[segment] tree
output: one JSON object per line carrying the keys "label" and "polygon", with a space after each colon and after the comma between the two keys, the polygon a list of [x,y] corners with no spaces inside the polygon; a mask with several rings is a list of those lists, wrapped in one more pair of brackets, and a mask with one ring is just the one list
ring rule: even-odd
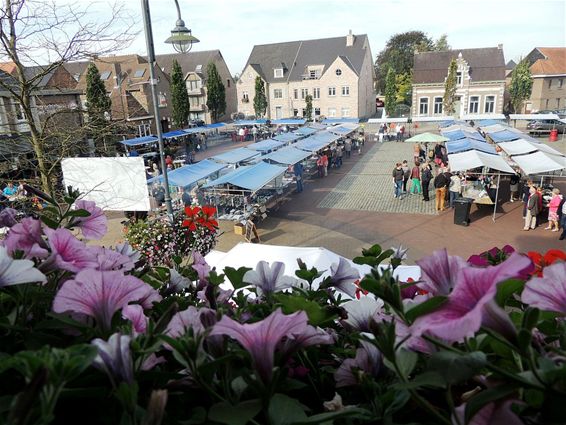
{"label": "tree", "polygon": [[412,31],[394,35],[389,39],[384,49],[378,54],[376,62],[376,75],[378,92],[384,92],[386,84],[386,78],[389,68],[393,69],[395,73],[400,74],[408,73],[412,72],[415,51],[428,51],[432,49],[433,43],[431,39],[422,31]]}
{"label": "tree", "polygon": [[255,80],[255,94],[253,102],[254,110],[257,117],[263,117],[267,110],[267,99],[265,93],[265,86],[263,80],[258,75]]}
{"label": "tree", "polygon": [[396,104],[404,104],[409,105],[411,102],[412,78],[412,75],[409,73],[405,73],[401,74],[397,74],[395,77]]}
{"label": "tree", "polygon": [[226,110],[226,99],[225,88],[216,67],[214,63],[210,62],[207,66],[207,106],[211,114],[213,122],[216,122],[220,116],[224,114]]}
{"label": "tree", "polygon": [[170,90],[171,94],[172,110],[172,116],[173,124],[177,127],[183,127],[188,124],[188,120],[190,109],[189,97],[182,69],[178,62],[174,59],[172,66]]}
{"label": "tree", "polygon": [[511,81],[509,91],[511,103],[514,113],[520,113],[524,102],[525,101],[530,98],[532,90],[533,82],[529,64],[527,60],[523,59],[519,63],[513,70],[511,76]]}
{"label": "tree", "polygon": [[447,39],[447,34],[443,34],[434,42],[433,49],[435,51],[447,51],[451,49],[451,46],[448,44]]}
{"label": "tree", "polygon": [[100,151],[100,143],[104,143],[104,141],[108,127],[107,123],[110,119],[111,107],[111,99],[107,94],[105,86],[100,77],[100,73],[94,63],[90,63],[87,69],[86,78],[86,87],[85,91],[86,99],[86,106],[90,130],[90,134],[93,138],[96,145]]}
{"label": "tree", "polygon": [[305,117],[308,121],[312,121],[312,117],[313,107],[312,103],[313,99],[312,95],[308,94],[305,98],[305,104],[306,102],[305,111]]}
{"label": "tree", "polygon": [[[126,12],[121,4],[110,5],[106,10],[108,18],[92,21],[88,3],[72,3],[64,4],[46,1],[20,0],[4,0],[0,15],[0,62],[9,62],[16,68],[12,74],[16,84],[9,83],[7,79],[0,79],[0,89],[8,92],[13,101],[18,103],[29,130],[18,135],[28,140],[33,150],[35,169],[39,172],[43,189],[47,192],[53,194],[53,176],[58,170],[59,163],[63,156],[69,153],[69,143],[79,144],[82,135],[75,129],[55,137],[52,131],[52,123],[59,116],[71,110],[60,110],[45,115],[39,120],[35,112],[36,94],[40,91],[42,81],[65,63],[73,61],[88,60],[97,55],[101,56],[118,51],[128,46],[137,34],[132,29],[136,22]],[[32,65],[39,66],[34,73],[27,72],[26,67]],[[49,57],[49,65],[40,64]]]}
{"label": "tree", "polygon": [[394,115],[396,104],[397,106],[396,97],[395,73],[393,68],[389,68],[386,79],[385,94],[385,101],[384,99],[385,106],[385,110],[388,116]]}
{"label": "tree", "polygon": [[455,98],[457,78],[457,64],[455,59],[452,59],[449,66],[448,70],[448,74],[445,83],[445,91],[443,99],[443,105],[444,113],[448,115],[454,114],[455,112],[454,104]]}

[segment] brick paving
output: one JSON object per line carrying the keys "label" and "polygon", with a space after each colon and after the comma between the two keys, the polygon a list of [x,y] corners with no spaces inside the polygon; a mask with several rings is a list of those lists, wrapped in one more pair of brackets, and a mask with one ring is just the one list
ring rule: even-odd
{"label": "brick paving", "polygon": [[325,208],[394,213],[411,214],[436,214],[434,203],[434,190],[429,190],[431,202],[424,202],[421,195],[404,194],[399,200],[393,197],[392,171],[396,163],[406,159],[412,166],[413,150],[413,143],[387,142],[373,144],[369,151],[361,156],[358,161],[348,173],[324,199],[318,204],[318,208]]}

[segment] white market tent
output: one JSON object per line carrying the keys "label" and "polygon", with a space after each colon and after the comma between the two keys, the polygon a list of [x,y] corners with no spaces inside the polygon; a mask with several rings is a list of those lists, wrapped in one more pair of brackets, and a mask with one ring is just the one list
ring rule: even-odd
{"label": "white market tent", "polygon": [[468,114],[463,116],[462,119],[466,121],[471,121],[471,120],[475,121],[482,120],[505,120],[506,118],[507,117],[503,114],[495,114],[492,113],[488,114]]}
{"label": "white market tent", "polygon": [[541,151],[538,151],[523,155],[515,155],[510,158],[528,175],[561,170],[566,167],[566,158],[563,156],[549,154]]}
{"label": "white market tent", "polygon": [[246,191],[255,192],[264,187],[270,182],[281,175],[286,171],[286,167],[283,167],[271,164],[262,161],[253,165],[240,167],[204,185],[203,188],[211,188],[220,186],[231,185],[236,186]]}
{"label": "white market tent", "polygon": [[372,118],[368,120],[368,124],[375,123],[406,123],[408,122],[408,118],[404,117],[406,118]]}
{"label": "white market tent", "polygon": [[412,118],[412,122],[444,122],[453,121],[454,119],[453,117],[449,116],[424,116],[422,117],[414,117]]}
{"label": "white market tent", "polygon": [[527,120],[531,121],[536,120],[538,121],[543,120],[558,120],[560,119],[558,115],[554,114],[550,113],[552,114],[510,114],[509,117],[512,120]]}
{"label": "white market tent", "polygon": [[449,154],[449,163],[451,171],[463,171],[481,167],[488,167],[495,170],[506,172],[514,174],[514,170],[509,165],[501,156],[482,152],[477,150],[468,150],[468,151],[451,154]]}

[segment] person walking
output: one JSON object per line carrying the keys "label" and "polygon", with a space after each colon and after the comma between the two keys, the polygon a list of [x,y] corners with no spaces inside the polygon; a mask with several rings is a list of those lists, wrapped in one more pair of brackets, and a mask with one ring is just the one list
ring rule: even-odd
{"label": "person walking", "polygon": [[384,139],[384,135],[385,131],[384,124],[381,124],[378,131],[378,139],[380,143],[383,143]]}
{"label": "person walking", "polygon": [[444,173],[444,169],[440,168],[438,173],[434,180],[435,193],[436,201],[436,211],[444,211],[446,190],[449,184],[449,180],[446,177]]}
{"label": "person walking", "polygon": [[393,180],[394,186],[394,197],[398,199],[400,198],[402,192],[403,178],[404,173],[400,163],[396,163],[396,165],[392,173]]}
{"label": "person walking", "polygon": [[452,173],[452,176],[450,177],[449,190],[449,202],[450,208],[454,208],[454,203],[456,199],[460,197],[461,191],[461,180],[457,173]]}
{"label": "person walking", "polygon": [[337,155],[337,168],[339,168],[342,166],[343,160],[343,147],[339,145],[336,149]]}
{"label": "person walking", "polygon": [[320,178],[324,177],[324,167],[322,157],[322,152],[321,155],[320,153],[316,162],[318,174],[319,179]]}
{"label": "person walking", "polygon": [[346,138],[344,146],[347,158],[351,158],[352,142],[350,138]]}
{"label": "person walking", "polygon": [[421,180],[420,165],[419,160],[415,161],[415,166],[412,168],[411,173],[411,187],[410,192],[411,194],[415,193],[420,195],[422,191],[421,186]]}
{"label": "person walking", "polygon": [[301,162],[299,162],[293,165],[293,171],[295,178],[297,190],[297,193],[301,193],[303,190],[303,176],[304,168]]}
{"label": "person walking", "polygon": [[407,193],[407,184],[410,178],[411,171],[408,165],[408,164],[407,160],[403,160],[401,167],[403,171],[403,193]]}
{"label": "person walking", "polygon": [[421,173],[422,190],[423,196],[423,201],[429,202],[427,201],[431,200],[429,198],[429,186],[430,182],[432,179],[432,169],[429,163],[427,162],[422,166]]}
{"label": "person walking", "polygon": [[549,210],[548,217],[548,225],[544,230],[550,230],[556,233],[559,229],[559,224],[558,209],[563,199],[558,188],[554,188],[552,191],[552,197],[548,205]]}
{"label": "person walking", "polygon": [[326,177],[328,174],[328,168],[329,163],[328,154],[327,156],[326,152],[323,152],[322,160],[324,176]]}
{"label": "person walking", "polygon": [[539,197],[536,188],[532,185],[529,190],[529,196],[527,204],[527,208],[525,220],[525,224],[523,229],[524,231],[533,230],[536,228],[536,223],[537,217],[539,213],[539,203],[538,199]]}

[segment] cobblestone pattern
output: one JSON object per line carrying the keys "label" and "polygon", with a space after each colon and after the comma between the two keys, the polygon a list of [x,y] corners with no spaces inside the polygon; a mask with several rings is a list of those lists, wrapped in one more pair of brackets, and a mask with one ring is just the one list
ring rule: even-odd
{"label": "cobblestone pattern", "polygon": [[394,187],[391,174],[396,162],[400,162],[405,159],[412,163],[413,153],[413,147],[412,143],[388,142],[382,144],[376,143],[366,152],[362,156],[353,168],[319,204],[318,208],[343,209],[408,214],[421,214],[436,215],[435,208],[434,191],[431,184],[429,188],[430,202],[424,202],[421,195],[415,195],[403,194],[400,199],[394,198]]}

